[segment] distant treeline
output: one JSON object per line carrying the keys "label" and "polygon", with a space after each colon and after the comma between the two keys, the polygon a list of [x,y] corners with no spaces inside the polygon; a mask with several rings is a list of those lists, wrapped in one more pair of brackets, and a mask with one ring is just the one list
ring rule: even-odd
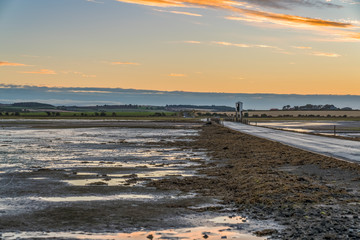
{"label": "distant treeline", "polygon": [[222,112],[235,111],[234,107],[225,106],[207,105],[166,105],[166,109],[169,110],[202,110],[215,111]]}
{"label": "distant treeline", "polygon": [[61,106],[57,107],[57,109],[69,111],[104,111],[125,110],[165,110],[165,107],[161,106],[152,106],[144,105],[128,104],[124,104],[122,105],[106,105],[86,106]]}
{"label": "distant treeline", "polygon": [[29,109],[36,108],[34,109],[42,108],[51,109],[55,109],[56,107],[52,105],[48,104],[41,103],[35,102],[18,102],[20,103],[6,104],[0,104],[0,111],[14,110],[18,110],[21,111],[22,109],[26,109],[31,108]]}
{"label": "distant treeline", "polygon": [[18,107],[35,108],[55,108],[55,106],[48,104],[33,102],[18,102],[20,103],[15,103],[10,105],[14,107]]}
{"label": "distant treeline", "polygon": [[283,110],[298,111],[327,111],[336,110],[349,111],[353,110],[353,109],[349,107],[339,108],[331,104],[319,105],[307,104],[303,106],[297,106],[291,107],[290,105],[286,105],[281,109]]}
{"label": "distant treeline", "polygon": [[38,109],[47,111],[53,109],[65,111],[71,111],[80,112],[84,111],[103,112],[110,112],[120,110],[129,110],[162,111],[182,111],[201,110],[208,111],[221,112],[234,111],[233,107],[226,106],[206,105],[171,105],[161,106],[141,105],[133,104],[111,105],[106,105],[84,106],[54,106],[49,104],[34,102],[18,102],[20,103],[8,104],[0,104],[0,111],[4,111],[19,112],[30,110],[34,110]]}

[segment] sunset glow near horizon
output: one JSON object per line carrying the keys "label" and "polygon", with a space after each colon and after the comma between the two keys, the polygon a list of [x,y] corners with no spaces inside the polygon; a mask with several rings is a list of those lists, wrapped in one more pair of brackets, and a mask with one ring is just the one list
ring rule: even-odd
{"label": "sunset glow near horizon", "polygon": [[169,91],[247,93],[310,94],[343,94],[360,95],[360,0],[156,0],[0,0],[0,85],[21,85],[59,87],[83,87],[126,88]]}

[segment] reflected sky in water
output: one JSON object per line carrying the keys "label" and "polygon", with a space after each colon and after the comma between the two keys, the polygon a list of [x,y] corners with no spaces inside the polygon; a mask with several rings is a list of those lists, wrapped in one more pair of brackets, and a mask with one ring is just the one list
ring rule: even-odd
{"label": "reflected sky in water", "polygon": [[1,156],[0,171],[13,171],[26,170],[32,167],[53,168],[67,168],[83,166],[97,166],[101,164],[117,164],[123,166],[134,167],[152,163],[161,162],[161,164],[171,163],[172,160],[184,159],[193,155],[183,151],[177,151],[171,148],[153,146],[150,148],[147,144],[152,143],[156,144],[160,141],[173,141],[179,137],[197,135],[197,130],[169,129],[156,129],[142,128],[138,129],[118,128],[54,129],[13,129],[10,128],[1,130],[0,150]]}
{"label": "reflected sky in water", "polygon": [[305,120],[307,121],[277,121],[261,122],[251,123],[254,125],[274,128],[299,132],[310,133],[315,133],[327,135],[330,134],[334,134],[334,128],[335,126],[337,136],[354,137],[360,137],[360,121],[321,121],[319,120],[315,121],[311,121]]}

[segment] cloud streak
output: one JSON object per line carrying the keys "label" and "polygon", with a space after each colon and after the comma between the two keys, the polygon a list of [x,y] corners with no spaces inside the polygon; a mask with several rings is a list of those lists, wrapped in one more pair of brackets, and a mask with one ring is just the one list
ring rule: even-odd
{"label": "cloud streak", "polygon": [[[317,28],[326,28],[349,29],[354,30],[355,27],[352,23],[326,20],[315,18],[305,17],[287,14],[277,13],[255,9],[250,9],[257,5],[283,9],[287,9],[291,6],[296,5],[326,7],[341,7],[338,5],[317,0],[312,1],[302,0],[263,0],[245,1],[241,2],[233,0],[116,0],[116,1],[150,6],[165,7],[203,7],[227,10],[237,15],[227,17],[225,19],[249,22],[264,23],[270,23],[284,26],[292,28],[304,28],[308,27]],[[351,38],[359,39],[357,33],[345,31],[337,34]],[[178,11],[169,11],[174,12]]]}
{"label": "cloud streak", "polygon": [[[229,10],[230,11],[246,15],[251,17],[267,19],[267,20],[282,21],[312,25],[318,26],[337,27],[344,28],[352,26],[352,24],[325,20],[313,18],[304,17],[292,15],[275,13],[249,9],[242,7],[237,7],[243,5],[243,3],[235,1],[219,0],[182,0],[178,1],[172,0],[115,0],[119,2],[124,2],[144,5],[164,7],[186,7],[196,6],[209,7]],[[273,3],[272,5],[281,6],[276,2],[280,1],[269,1]],[[263,4],[268,1],[255,1]],[[281,1],[289,3],[292,1]]]}
{"label": "cloud streak", "polygon": [[112,65],[141,65],[139,63],[133,62],[111,62]]}
{"label": "cloud streak", "polygon": [[188,75],[177,73],[171,73],[167,76],[174,77],[185,77]]}
{"label": "cloud streak", "polygon": [[201,17],[203,17],[201,16],[203,15],[194,13],[183,11],[169,11],[158,9],[154,9],[155,11],[169,13],[184,15],[192,16]]}
{"label": "cloud streak", "polygon": [[72,74],[80,76],[84,78],[95,78],[98,76],[91,74],[86,74],[82,72],[72,71],[65,71],[61,73],[66,74]]}
{"label": "cloud streak", "polygon": [[329,57],[334,58],[341,57],[341,55],[334,53],[318,52],[314,52],[310,53],[310,55],[324,57]]}
{"label": "cloud streak", "polygon": [[265,45],[261,44],[247,44],[239,43],[221,42],[215,41],[211,43],[218,45],[227,46],[228,46],[244,48],[267,48],[271,49],[282,50],[281,48],[274,46]]}
{"label": "cloud streak", "polygon": [[41,69],[37,71],[24,71],[20,73],[31,74],[40,74],[47,75],[51,75],[58,74],[54,71],[49,69]]}
{"label": "cloud streak", "polygon": [[[261,11],[248,9],[243,9],[237,8],[232,10],[241,14],[247,17],[248,21],[267,22],[276,23],[274,24],[291,25],[289,24],[297,25],[314,26],[323,27],[346,28],[353,27],[352,23],[347,23],[332,21],[325,20],[314,18],[304,17],[293,15],[284,14],[268,12]],[[241,20],[239,19],[233,18],[232,20]]]}
{"label": "cloud streak", "polygon": [[0,67],[3,66],[27,66],[29,65],[19,63],[15,63],[3,61],[0,61]]}
{"label": "cloud streak", "polygon": [[253,0],[249,1],[249,0],[245,2],[250,2],[250,3],[258,6],[262,6],[275,8],[282,9],[290,9],[294,7],[295,6],[316,7],[321,8],[341,8],[341,6],[336,4],[334,4],[328,1],[326,2],[318,0],[309,1],[307,0]]}
{"label": "cloud streak", "polygon": [[298,49],[312,49],[312,47],[304,46],[293,46],[293,48]]}
{"label": "cloud streak", "polygon": [[183,43],[196,44],[201,44],[201,42],[199,41],[190,40],[188,41],[183,41]]}

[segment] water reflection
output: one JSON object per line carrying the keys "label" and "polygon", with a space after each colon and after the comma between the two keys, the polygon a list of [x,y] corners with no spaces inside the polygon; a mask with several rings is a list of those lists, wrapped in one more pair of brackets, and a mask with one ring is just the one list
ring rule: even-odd
{"label": "water reflection", "polygon": [[111,239],[118,240],[122,240],[126,239],[137,240],[153,239],[154,240],[186,240],[190,239],[195,240],[202,240],[206,239],[213,240],[226,239],[249,240],[254,240],[267,239],[263,237],[257,237],[248,233],[243,233],[225,225],[219,226],[207,226],[191,228],[170,229],[155,231],[141,231],[129,233],[97,233],[75,232],[33,232],[11,233],[3,233],[2,237],[9,240],[21,238],[22,239],[47,238],[55,238],[64,239],[68,238],[75,239],[86,239],[107,240]]}
{"label": "water reflection", "polygon": [[[195,136],[199,131],[190,129],[110,128],[40,129],[29,129],[23,128],[6,128],[2,130],[2,138],[0,142],[0,151],[2,158],[0,169],[3,196],[0,200],[0,213],[1,217],[12,220],[12,216],[44,211],[61,206],[69,209],[77,205],[82,205],[94,207],[102,205],[96,201],[106,201],[105,205],[117,204],[121,203],[128,207],[134,202],[153,205],[157,208],[167,206],[187,206],[189,202],[196,198],[197,204],[210,201],[193,193],[181,195],[177,192],[158,191],[153,188],[147,188],[144,183],[150,180],[172,177],[183,177],[195,175],[193,166],[199,165],[201,161],[207,161],[206,153],[200,150],[195,152],[157,144],[174,141],[186,136]],[[159,231],[146,231],[138,227],[136,232],[128,233],[50,232],[19,232],[4,232],[0,235],[0,239],[36,239],[40,238],[103,239],[260,239],[251,235],[237,230],[233,225],[243,226],[248,223],[246,219],[237,216],[208,218],[193,222],[189,225],[198,227],[178,229],[161,229],[161,222],[155,214],[154,221],[158,221]],[[170,218],[178,218],[172,207],[167,213]],[[34,230],[43,228],[34,225]],[[136,225],[141,226],[141,222]],[[50,188],[54,190],[49,192]]]}
{"label": "water reflection", "polygon": [[108,165],[117,163],[131,167],[147,164],[149,161],[161,163],[171,163],[177,160],[194,157],[191,152],[177,151],[172,148],[149,147],[148,143],[156,143],[162,140],[171,141],[183,136],[192,136],[197,134],[197,130],[185,129],[150,129],[146,128],[138,129],[134,128],[130,129],[124,128],[98,128],[76,129],[50,129],[46,130],[26,129],[16,129],[6,128],[2,130],[2,138],[0,142],[7,143],[12,143],[0,145],[0,152],[2,156],[2,161],[0,166],[0,170],[11,170],[28,169],[33,166],[37,166],[45,168],[69,168],[83,166]]}
{"label": "water reflection", "polygon": [[121,195],[100,196],[90,196],[92,195],[86,196],[78,196],[58,197],[30,197],[27,199],[37,201],[56,202],[76,202],[97,201],[104,201],[119,200],[124,199],[139,200],[154,199],[157,197],[153,195],[137,194],[119,194]]}
{"label": "water reflection", "polygon": [[325,135],[334,135],[334,127],[337,136],[352,137],[360,137],[360,121],[270,121],[268,122],[257,122],[256,126],[261,126],[293,131],[307,133],[315,133]]}

